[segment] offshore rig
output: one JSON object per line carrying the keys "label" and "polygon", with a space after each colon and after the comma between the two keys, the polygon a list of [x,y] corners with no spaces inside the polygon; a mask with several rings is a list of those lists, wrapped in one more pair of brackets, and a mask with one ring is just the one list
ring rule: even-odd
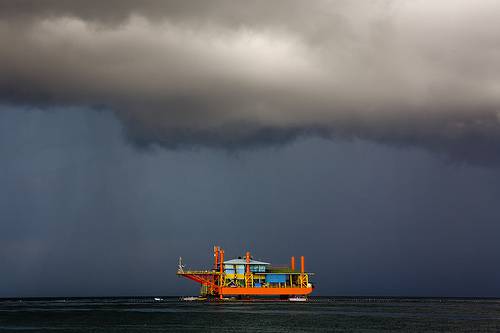
{"label": "offshore rig", "polygon": [[255,260],[251,257],[250,252],[246,252],[245,257],[228,260],[224,260],[224,250],[218,246],[214,246],[214,261],[212,270],[184,270],[184,266],[180,257],[177,275],[187,278],[201,284],[201,297],[224,299],[227,296],[240,298],[261,297],[278,297],[281,299],[286,299],[295,300],[297,297],[302,299],[313,291],[313,287],[309,277],[315,273],[305,272],[304,265],[304,256],[300,256],[300,271],[296,271],[295,262],[295,258],[291,256],[290,266],[282,267],[277,267],[273,266],[269,263]]}

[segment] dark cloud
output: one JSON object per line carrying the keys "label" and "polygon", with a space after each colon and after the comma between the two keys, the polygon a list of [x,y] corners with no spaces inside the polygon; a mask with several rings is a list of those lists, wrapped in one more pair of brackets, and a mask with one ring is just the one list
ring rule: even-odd
{"label": "dark cloud", "polygon": [[479,4],[463,0],[451,0],[431,3],[426,1],[259,1],[251,2],[219,0],[199,2],[173,1],[0,1],[0,40],[2,44],[0,63],[0,100],[13,104],[94,106],[112,109],[126,126],[128,136],[140,144],[158,143],[172,148],[198,144],[233,148],[289,141],[299,135],[317,134],[345,138],[357,137],[400,145],[418,145],[457,159],[483,163],[496,162],[500,143],[500,62],[498,58],[500,47],[496,32],[500,30],[500,5],[497,1],[485,0]]}

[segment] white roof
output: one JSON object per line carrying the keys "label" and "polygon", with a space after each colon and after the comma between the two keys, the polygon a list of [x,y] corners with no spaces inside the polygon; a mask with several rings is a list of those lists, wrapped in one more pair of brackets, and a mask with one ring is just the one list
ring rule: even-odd
{"label": "white roof", "polygon": [[[243,265],[247,264],[246,260],[244,259],[230,259],[232,260],[224,261],[224,264],[235,265]],[[270,263],[263,262],[254,260],[250,260],[250,265],[270,265]]]}

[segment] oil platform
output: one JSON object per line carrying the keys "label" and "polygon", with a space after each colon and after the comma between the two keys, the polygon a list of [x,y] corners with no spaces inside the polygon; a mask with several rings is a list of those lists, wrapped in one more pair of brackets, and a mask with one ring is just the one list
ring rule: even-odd
{"label": "oil platform", "polygon": [[255,260],[251,257],[250,252],[246,252],[245,257],[228,260],[224,259],[224,250],[216,245],[214,248],[214,261],[212,270],[184,270],[184,266],[180,257],[177,275],[193,280],[201,285],[201,297],[218,298],[223,299],[227,296],[240,298],[263,297],[277,297],[284,299],[291,297],[304,297],[312,292],[314,287],[310,281],[310,276],[315,273],[305,272],[304,265],[304,256],[300,256],[300,271],[296,271],[295,262],[295,258],[291,256],[290,266],[282,267],[273,266],[269,263]]}

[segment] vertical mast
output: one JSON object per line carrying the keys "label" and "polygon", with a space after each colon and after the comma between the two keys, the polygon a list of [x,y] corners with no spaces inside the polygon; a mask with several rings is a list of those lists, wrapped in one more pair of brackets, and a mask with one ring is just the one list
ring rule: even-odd
{"label": "vertical mast", "polygon": [[218,246],[214,246],[214,270],[217,270],[218,266],[219,252],[219,248]]}
{"label": "vertical mast", "polygon": [[249,274],[250,272],[250,252],[246,252],[246,273]]}

